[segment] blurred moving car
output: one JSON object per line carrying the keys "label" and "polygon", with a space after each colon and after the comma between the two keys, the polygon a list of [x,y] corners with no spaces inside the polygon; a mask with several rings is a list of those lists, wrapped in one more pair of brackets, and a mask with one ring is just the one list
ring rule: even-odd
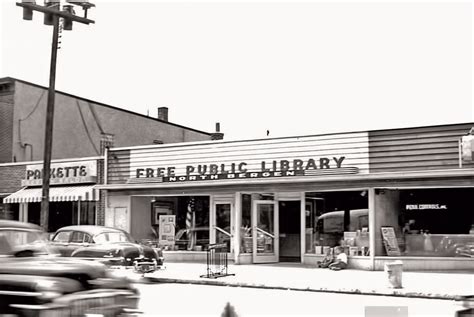
{"label": "blurred moving car", "polygon": [[45,234],[40,227],[33,224],[7,220],[0,220],[0,315],[4,314],[16,316],[84,316],[88,313],[103,316],[117,316],[131,314],[136,310],[139,297],[138,292],[127,279],[113,276],[105,265],[95,262],[59,257],[50,246]]}
{"label": "blurred moving car", "polygon": [[62,256],[96,260],[112,267],[130,267],[141,273],[148,273],[157,270],[164,262],[163,254],[161,248],[155,248],[137,243],[126,231],[116,228],[102,226],[86,225],[77,225],[60,228],[53,236],[51,243],[59,252]]}

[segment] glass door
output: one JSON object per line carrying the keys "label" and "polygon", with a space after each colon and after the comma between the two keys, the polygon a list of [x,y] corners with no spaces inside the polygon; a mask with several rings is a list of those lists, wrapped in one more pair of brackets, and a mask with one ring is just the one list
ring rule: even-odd
{"label": "glass door", "polygon": [[223,244],[227,244],[227,252],[233,252],[233,245],[231,227],[231,212],[232,207],[231,203],[215,203],[213,209],[215,213],[213,218],[211,239],[211,243]]}
{"label": "glass door", "polygon": [[271,263],[278,262],[279,254],[279,248],[278,239],[279,235],[278,220],[278,210],[276,202],[267,200],[256,200],[253,202],[252,215],[252,225],[253,247],[253,263]]}

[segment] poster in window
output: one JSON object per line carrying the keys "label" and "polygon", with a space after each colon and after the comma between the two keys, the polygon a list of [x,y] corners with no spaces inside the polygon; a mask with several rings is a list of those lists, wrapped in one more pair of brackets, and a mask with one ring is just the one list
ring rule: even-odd
{"label": "poster in window", "polygon": [[173,246],[175,243],[175,236],[176,220],[176,216],[174,215],[160,215],[159,218],[159,244],[163,246]]}
{"label": "poster in window", "polygon": [[393,227],[381,227],[381,229],[382,237],[386,252],[388,256],[400,256],[401,254],[398,243],[396,235]]}
{"label": "poster in window", "polygon": [[159,225],[160,223],[160,216],[163,215],[168,215],[173,214],[173,203],[169,202],[156,202],[153,204],[152,213],[152,224],[155,225]]}

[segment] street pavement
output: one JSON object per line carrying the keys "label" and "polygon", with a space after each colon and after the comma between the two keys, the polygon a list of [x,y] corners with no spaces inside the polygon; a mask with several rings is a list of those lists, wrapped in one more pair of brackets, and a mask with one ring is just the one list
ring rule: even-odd
{"label": "street pavement", "polygon": [[[344,293],[351,294],[397,296],[420,298],[444,299],[465,301],[465,296],[474,296],[474,273],[446,272],[402,272],[402,288],[391,288],[387,273],[383,271],[369,271],[350,269],[338,271],[311,267],[296,263],[261,264],[243,265],[229,265],[227,272],[232,275],[215,278],[202,277],[207,274],[207,267],[205,263],[194,263],[186,262],[180,263],[168,262],[162,269],[144,275],[140,280],[151,283],[179,283],[263,288],[274,289],[284,289],[304,291]],[[213,267],[214,272],[220,267]]]}

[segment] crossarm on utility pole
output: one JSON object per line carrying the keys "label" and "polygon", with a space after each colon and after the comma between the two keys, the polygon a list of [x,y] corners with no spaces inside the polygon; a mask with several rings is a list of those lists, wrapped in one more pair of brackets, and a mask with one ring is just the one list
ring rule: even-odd
{"label": "crossarm on utility pole", "polygon": [[30,9],[32,10],[50,14],[57,16],[77,22],[85,24],[88,24],[95,23],[94,21],[89,19],[77,16],[64,11],[61,11],[57,10],[31,3],[18,3],[17,1],[16,5],[21,7]]}

